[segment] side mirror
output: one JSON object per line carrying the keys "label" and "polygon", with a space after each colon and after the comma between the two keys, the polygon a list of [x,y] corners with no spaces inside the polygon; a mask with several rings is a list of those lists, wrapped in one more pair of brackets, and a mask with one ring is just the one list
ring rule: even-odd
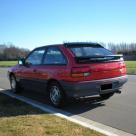
{"label": "side mirror", "polygon": [[21,65],[25,65],[25,59],[24,58],[20,58],[19,60],[18,58],[18,64]]}

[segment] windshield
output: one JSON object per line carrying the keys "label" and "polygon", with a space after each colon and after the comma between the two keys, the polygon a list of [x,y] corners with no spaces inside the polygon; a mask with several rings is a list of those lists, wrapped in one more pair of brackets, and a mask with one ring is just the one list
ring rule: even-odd
{"label": "windshield", "polygon": [[100,46],[95,46],[97,47],[93,46],[95,47],[90,46],[92,47],[81,46],[83,47],[80,46],[78,47],[70,47],[71,51],[73,52],[76,57],[80,57],[95,56],[100,56],[113,55],[110,51]]}

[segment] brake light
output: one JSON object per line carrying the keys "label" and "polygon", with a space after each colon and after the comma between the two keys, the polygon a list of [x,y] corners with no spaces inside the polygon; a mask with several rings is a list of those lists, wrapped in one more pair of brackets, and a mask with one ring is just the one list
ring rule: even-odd
{"label": "brake light", "polygon": [[72,68],[71,72],[71,76],[77,78],[82,77],[86,77],[90,75],[89,68],[90,67],[74,67],[76,68]]}

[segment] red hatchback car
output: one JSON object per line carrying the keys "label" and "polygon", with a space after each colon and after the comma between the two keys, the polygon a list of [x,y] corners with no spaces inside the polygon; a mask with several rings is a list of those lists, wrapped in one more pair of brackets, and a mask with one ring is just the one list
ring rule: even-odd
{"label": "red hatchback car", "polygon": [[97,99],[99,98],[103,99],[107,99],[115,93],[120,92],[119,90],[122,86],[127,80],[126,71],[126,67],[122,55],[114,55],[108,50],[96,43],[66,43],[62,44],[54,45],[49,45],[41,47],[35,49],[25,58],[19,59],[18,65],[11,67],[8,72],[11,88],[12,92],[17,93],[24,88],[38,91],[39,92],[43,92],[48,94],[48,97],[54,106],[62,106],[66,100],[66,98],[87,98],[92,97]]}

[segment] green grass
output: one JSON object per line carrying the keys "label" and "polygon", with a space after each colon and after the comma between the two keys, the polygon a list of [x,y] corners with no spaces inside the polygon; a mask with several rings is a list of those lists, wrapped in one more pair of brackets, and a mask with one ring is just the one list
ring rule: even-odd
{"label": "green grass", "polygon": [[136,68],[136,61],[125,61],[126,67],[129,68]]}
{"label": "green grass", "polygon": [[0,136],[103,136],[103,135],[93,130],[88,129],[64,119],[57,117],[51,114],[46,113],[40,110],[29,105],[18,100],[12,98],[1,93],[0,94]]}
{"label": "green grass", "polygon": [[0,61],[0,66],[4,67],[16,65],[17,63],[17,61]]}
{"label": "green grass", "polygon": [[127,69],[127,73],[136,73],[136,61],[125,61],[125,62]]}
{"label": "green grass", "polygon": [[136,69],[128,69],[127,67],[127,73],[133,73],[131,74],[136,73]]}

